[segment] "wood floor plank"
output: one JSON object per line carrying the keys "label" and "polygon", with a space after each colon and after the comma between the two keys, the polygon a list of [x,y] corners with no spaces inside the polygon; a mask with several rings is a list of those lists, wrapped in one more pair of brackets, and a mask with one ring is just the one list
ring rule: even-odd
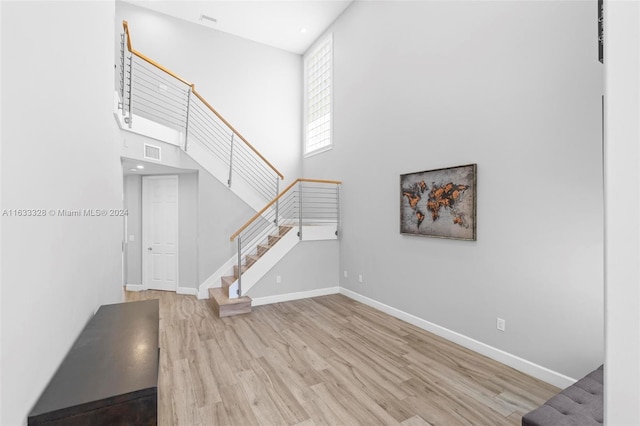
{"label": "wood floor plank", "polygon": [[265,358],[261,357],[251,362],[252,369],[256,376],[261,382],[270,398],[274,403],[287,424],[295,424],[310,419],[309,415],[294,396],[287,384],[285,384],[276,371]]}
{"label": "wood floor plank", "polygon": [[474,399],[480,401],[486,406],[507,417],[519,408],[504,400],[498,399],[495,391],[469,378],[465,371],[452,369],[431,359],[426,355],[418,353],[412,352],[405,356],[411,362],[407,367],[410,371],[414,372],[416,376],[427,380],[435,378],[441,385],[450,388],[455,388],[463,390],[465,394],[469,395]]}
{"label": "wood floor plank", "polygon": [[326,378],[325,383],[330,391],[341,401],[347,402],[352,415],[356,416],[363,424],[397,425],[400,423],[385,410],[377,404],[374,398],[370,393],[355,385],[344,377],[337,371],[333,369],[328,369],[323,371],[324,377]]}
{"label": "wood floor plank", "polygon": [[200,420],[199,426],[209,426],[213,425],[222,426],[231,426],[233,425],[227,414],[223,402],[216,402],[218,403],[209,404],[199,408],[197,411],[198,416]]}
{"label": "wood floor plank", "polygon": [[174,419],[174,424],[179,425],[193,425],[199,423],[199,417],[197,417],[197,405],[189,373],[189,363],[186,358],[179,360],[173,365],[171,375],[172,390],[171,393],[171,400],[173,405]]}
{"label": "wood floor plank", "polygon": [[420,417],[416,415],[406,420],[401,423],[402,426],[432,426],[423,419]]}
{"label": "wood floor plank", "polygon": [[352,414],[353,412],[352,407],[344,406],[349,404],[345,401],[340,401],[336,395],[332,393],[327,384],[322,383],[311,386],[319,399],[319,402],[326,407],[325,411],[325,415],[329,416],[330,420],[330,424],[342,424],[346,426],[363,424],[363,422]]}
{"label": "wood floor plank", "polygon": [[446,382],[441,381],[435,371],[432,375],[413,378],[406,382],[406,385],[417,391],[417,397],[434,392],[437,394],[437,399],[441,401],[442,405],[448,409],[455,406],[455,413],[465,419],[469,424],[478,425],[499,425],[506,424],[505,417],[488,406],[468,395],[462,390]]}
{"label": "wood floor plank", "polygon": [[265,353],[265,358],[281,379],[287,386],[296,399],[317,425],[326,425],[326,426],[339,424],[340,420],[336,418],[332,417],[328,407],[320,400],[302,376],[283,359],[279,352],[274,349],[268,349]]}
{"label": "wood floor plank", "polygon": [[354,365],[367,365],[376,370],[386,379],[396,383],[400,383],[411,378],[411,374],[403,369],[402,360],[389,358],[383,358],[375,348],[369,347],[367,342],[351,332],[345,332],[347,337],[341,339],[346,348],[337,347],[332,349],[334,353],[348,360]]}
{"label": "wood floor plank", "polygon": [[267,341],[254,331],[254,328],[250,326],[244,318],[247,315],[241,315],[234,324],[233,331],[238,340],[236,341],[242,346],[238,346],[239,350],[244,350],[249,356],[245,359],[253,359],[261,357],[265,348],[269,346]]}
{"label": "wood floor plank", "polygon": [[235,374],[237,367],[235,363],[228,362],[226,355],[221,349],[220,344],[224,344],[223,340],[210,339],[203,343],[205,349],[202,354],[209,366],[218,387],[234,385],[237,384],[237,378]]}
{"label": "wood floor plank", "polygon": [[401,400],[411,395],[409,394],[393,381],[387,380],[380,376],[377,371],[373,370],[367,365],[358,364],[354,365],[341,356],[333,356],[327,359],[331,366],[355,385],[366,390],[375,396],[375,400],[379,402],[393,400]]}
{"label": "wood floor plank", "polygon": [[304,360],[315,370],[320,371],[329,367],[325,360],[306,344],[303,338],[290,329],[282,332],[282,335],[292,349],[303,355]]}
{"label": "wood floor plank", "polygon": [[218,380],[212,372],[210,359],[207,352],[207,348],[204,343],[197,348],[192,350],[188,358],[189,366],[189,375],[193,389],[193,391],[197,406],[201,408],[215,403],[222,402],[221,396],[219,392]]}
{"label": "wood floor plank", "polygon": [[531,395],[524,392],[520,392],[517,394],[507,390],[495,396],[494,399],[500,403],[507,406],[511,406],[513,409],[512,413],[517,412],[523,415],[541,405],[545,401],[539,402],[542,400],[535,397],[531,397]]}
{"label": "wood floor plank", "polygon": [[378,424],[411,426],[470,425],[482,426],[519,425],[523,414],[536,407],[559,391],[554,387],[342,295],[333,295],[257,307],[248,315],[222,318],[216,317],[207,301],[169,292],[146,291],[125,293],[128,301],[160,299],[160,353],[158,421],[161,426],[188,425],[221,425],[226,426],[279,425],[321,426]]}
{"label": "wood floor plank", "polygon": [[245,393],[250,407],[259,423],[263,425],[286,425],[288,423],[281,414],[278,408],[271,398],[264,385],[258,378],[253,370],[247,370],[237,373],[239,382]]}
{"label": "wood floor plank", "polygon": [[252,402],[247,397],[241,388],[240,384],[232,385],[220,387],[220,392],[227,417],[228,417],[230,425],[241,425],[252,426],[260,424],[251,407]]}
{"label": "wood floor plank", "polygon": [[284,361],[304,379],[308,386],[311,386],[322,382],[322,380],[316,371],[308,361],[304,353],[301,353],[296,350],[285,340],[277,340],[272,343],[272,347],[280,354]]}
{"label": "wood floor plank", "polygon": [[349,318],[354,331],[369,337],[374,341],[389,349],[399,353],[402,355],[406,350],[407,343],[404,335],[400,334],[383,324],[375,323],[371,321],[371,316],[367,315],[366,317],[358,315],[354,315]]}

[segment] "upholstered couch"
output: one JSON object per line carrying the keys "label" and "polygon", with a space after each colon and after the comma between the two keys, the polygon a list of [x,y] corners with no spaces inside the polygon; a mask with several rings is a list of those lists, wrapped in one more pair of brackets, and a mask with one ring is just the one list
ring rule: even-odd
{"label": "upholstered couch", "polygon": [[603,424],[603,366],[600,367],[550,399],[543,405],[525,415],[522,419],[522,426],[599,426]]}

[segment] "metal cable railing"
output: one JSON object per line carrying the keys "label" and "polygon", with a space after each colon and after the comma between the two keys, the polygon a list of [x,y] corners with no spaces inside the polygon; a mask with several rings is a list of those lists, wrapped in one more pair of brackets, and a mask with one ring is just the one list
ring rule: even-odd
{"label": "metal cable railing", "polygon": [[184,134],[182,149],[188,152],[190,144],[195,143],[224,164],[228,169],[228,186],[232,187],[235,179],[240,178],[266,201],[271,200],[279,194],[279,182],[284,176],[261,154],[195,90],[195,85],[186,80],[132,48],[127,21],[123,21],[124,32],[121,37],[120,77],[119,92],[121,112],[125,122],[131,129],[135,115],[173,129]]}
{"label": "metal cable railing", "polygon": [[302,241],[305,226],[328,226],[335,230],[335,235],[339,236],[340,226],[340,181],[317,180],[300,178],[295,181],[231,236],[230,241],[237,240],[238,271],[238,296],[242,295],[242,271],[252,265],[280,237],[288,232],[295,230]]}

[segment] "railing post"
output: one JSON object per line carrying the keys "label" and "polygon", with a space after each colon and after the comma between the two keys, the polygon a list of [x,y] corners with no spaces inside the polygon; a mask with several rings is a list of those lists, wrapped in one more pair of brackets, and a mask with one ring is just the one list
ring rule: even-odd
{"label": "railing post", "polygon": [[336,220],[336,235],[339,239],[340,233],[340,189],[339,184],[336,184],[336,215],[337,213]]}
{"label": "railing post", "polygon": [[231,187],[232,183],[233,163],[234,143],[234,139],[235,133],[232,133],[231,140],[230,150],[230,154],[229,171],[228,186]]}
{"label": "railing post", "polygon": [[186,152],[187,150],[189,131],[190,106],[191,101],[190,103],[192,88],[192,86],[190,86],[187,95],[187,109],[186,113],[185,132],[184,151]]}
{"label": "railing post", "polygon": [[121,35],[121,46],[120,69],[120,103],[119,107],[121,107],[122,111],[122,115],[124,115],[124,107],[125,85],[124,77],[125,73],[124,69],[125,63],[125,38],[126,36],[123,32]]}
{"label": "railing post", "polygon": [[299,219],[299,230],[298,235],[300,240],[302,240],[302,208],[303,204],[302,195],[302,182],[298,182],[298,190],[299,208],[299,213],[298,211]]}
{"label": "railing post", "polygon": [[[279,225],[279,200],[280,199],[276,200],[275,209],[275,223],[277,229]],[[280,180],[278,175],[275,176],[276,180],[276,194],[274,198],[278,196],[279,194],[279,184]]]}
{"label": "railing post", "polygon": [[242,264],[242,251],[241,236],[238,236],[238,285],[237,296],[241,296],[242,292],[241,291],[241,286]]}
{"label": "railing post", "polygon": [[133,76],[133,56],[132,53],[129,57],[129,80],[128,103],[128,117],[124,119],[130,129],[132,126],[132,98],[133,82],[132,84]]}

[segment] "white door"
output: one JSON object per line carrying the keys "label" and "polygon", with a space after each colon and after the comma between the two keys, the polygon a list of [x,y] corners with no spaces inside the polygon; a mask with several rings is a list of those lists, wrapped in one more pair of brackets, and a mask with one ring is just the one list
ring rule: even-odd
{"label": "white door", "polygon": [[168,176],[143,176],[142,183],[142,193],[143,203],[142,207],[143,247],[143,288],[150,289],[176,291],[178,284],[178,175]]}

